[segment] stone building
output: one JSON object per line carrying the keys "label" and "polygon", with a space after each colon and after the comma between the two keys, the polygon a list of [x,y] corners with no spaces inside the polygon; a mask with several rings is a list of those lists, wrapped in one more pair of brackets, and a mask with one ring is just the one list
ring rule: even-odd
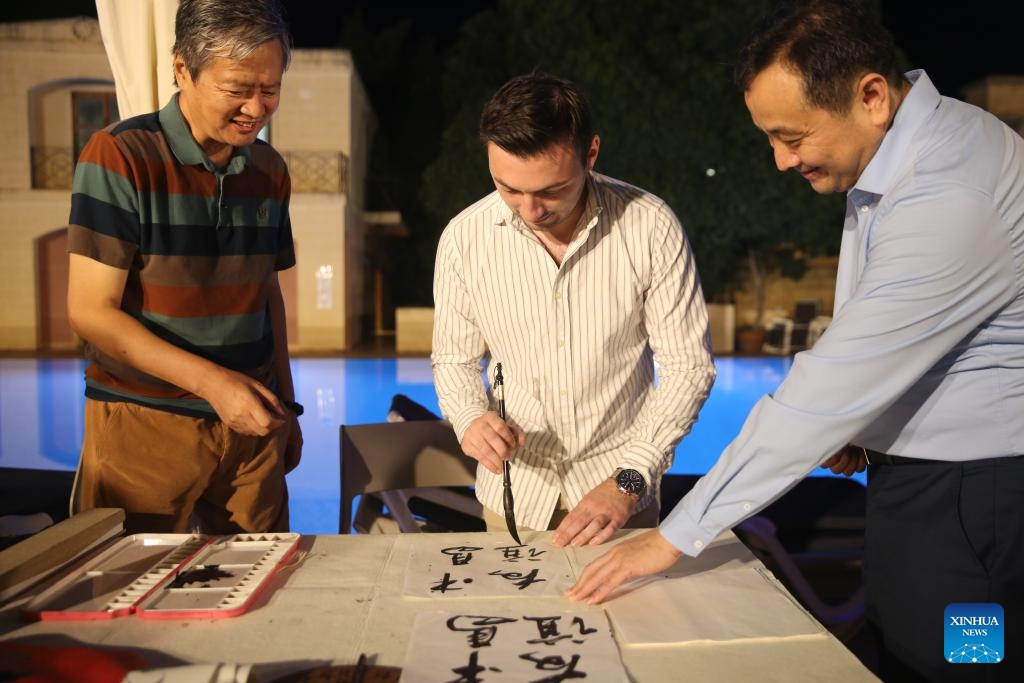
{"label": "stone building", "polygon": [[[0,24],[0,97],[5,104],[0,124],[5,149],[0,158],[0,263],[4,268],[0,288],[0,351],[39,352],[73,350],[79,342],[66,321],[67,260],[65,228],[68,220],[74,159],[91,133],[118,119],[114,82],[96,19],[90,17]],[[269,140],[288,162],[294,184],[291,211],[298,266],[280,274],[288,312],[289,343],[295,351],[332,352],[348,350],[360,342],[372,324],[374,283],[367,248],[369,231],[375,230],[381,214],[365,212],[365,172],[376,119],[348,51],[296,49],[283,84],[282,105],[269,126]]]}

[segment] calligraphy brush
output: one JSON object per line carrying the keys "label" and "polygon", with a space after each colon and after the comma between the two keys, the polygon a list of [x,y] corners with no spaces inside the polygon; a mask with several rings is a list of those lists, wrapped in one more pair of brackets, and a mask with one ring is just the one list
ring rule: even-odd
{"label": "calligraphy brush", "polygon": [[[503,506],[506,523],[511,536],[518,544],[522,545],[516,526],[514,507],[514,501],[510,477],[510,465],[509,460],[503,460]],[[502,365],[499,361],[496,365],[494,384],[494,391],[497,402],[498,413],[503,422],[507,422],[504,394],[504,380],[502,372]]]}
{"label": "calligraphy brush", "polygon": [[367,657],[365,653],[361,653],[359,657],[352,676],[351,683],[364,683],[367,671]]}

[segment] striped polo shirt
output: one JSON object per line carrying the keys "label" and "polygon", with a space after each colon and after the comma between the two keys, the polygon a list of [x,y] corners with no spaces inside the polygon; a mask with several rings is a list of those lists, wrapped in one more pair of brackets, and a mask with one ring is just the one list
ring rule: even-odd
{"label": "striped polo shirt", "polygon": [[[217,169],[192,137],[175,95],[162,110],[119,122],[93,135],[83,150],[75,170],[67,250],[128,272],[121,308],[162,339],[227,368],[242,372],[274,389],[273,340],[268,298],[274,272],[295,265],[289,212],[290,180],[285,162],[273,148],[260,141],[250,147],[237,148],[225,169]],[[97,400],[134,402],[175,413],[216,418],[216,414],[208,403],[183,389],[128,366],[87,343],[86,396]]]}

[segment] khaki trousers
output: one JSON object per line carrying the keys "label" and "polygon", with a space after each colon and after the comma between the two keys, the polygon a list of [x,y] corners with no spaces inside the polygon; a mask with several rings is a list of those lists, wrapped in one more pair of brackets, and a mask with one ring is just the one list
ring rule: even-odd
{"label": "khaki trousers", "polygon": [[79,508],[116,507],[126,510],[126,532],[183,533],[191,531],[212,534],[287,531],[289,526],[287,487],[285,481],[284,457],[289,428],[287,424],[264,437],[237,434],[218,420],[182,416],[126,402],[109,402],[86,399],[85,432],[80,465]]}

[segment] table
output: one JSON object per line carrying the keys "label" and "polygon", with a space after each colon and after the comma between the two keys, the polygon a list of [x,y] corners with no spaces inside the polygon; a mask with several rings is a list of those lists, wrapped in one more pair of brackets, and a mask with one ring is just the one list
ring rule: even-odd
{"label": "table", "polygon": [[[0,640],[16,639],[36,643],[71,638],[81,643],[138,648],[160,664],[201,663],[281,663],[280,671],[297,670],[315,665],[352,663],[365,651],[377,665],[402,666],[413,622],[419,611],[439,608],[433,601],[403,598],[404,574],[410,551],[436,534],[377,535],[308,535],[299,542],[304,555],[297,563],[276,575],[248,613],[233,618],[155,621],[132,617],[86,622],[51,621],[24,623],[16,609],[25,597],[0,609]],[[728,640],[693,639],[686,642],[659,644],[625,644],[617,631],[622,659],[631,677],[639,683],[688,680],[743,681],[878,681],[849,650],[809,616],[731,532],[724,533],[698,558],[683,558],[680,565],[695,578],[648,584],[676,593],[699,579],[707,586],[740,570],[756,570],[767,577],[753,590],[783,606],[769,619],[753,621],[756,632]],[[586,607],[560,597],[515,599],[517,608],[550,610],[554,601],[561,609],[608,610],[615,629],[617,609],[628,609],[636,598],[628,591],[602,606]],[[738,600],[712,605],[706,600],[686,598],[686,614],[698,625],[705,616],[721,621],[752,621]],[[803,615],[813,622],[809,633],[780,637],[772,635],[776,621]],[[574,573],[608,547],[567,550]],[[509,599],[473,599],[473,609],[481,611],[509,604]],[[507,534],[468,534],[476,542],[507,541]],[[666,606],[649,610],[652,624],[670,617]],[[619,531],[613,543],[638,532]],[[773,591],[779,591],[788,599],[779,601]],[[546,541],[545,531],[533,540]]]}

